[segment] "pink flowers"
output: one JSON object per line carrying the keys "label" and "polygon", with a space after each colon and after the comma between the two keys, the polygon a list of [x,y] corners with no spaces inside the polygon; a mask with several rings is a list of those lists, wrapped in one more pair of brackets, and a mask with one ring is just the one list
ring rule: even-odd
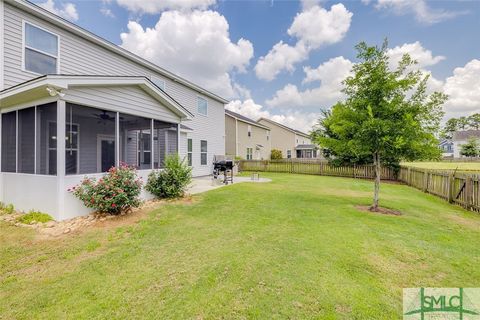
{"label": "pink flowers", "polygon": [[123,164],[119,167],[113,167],[101,178],[97,180],[90,178],[86,178],[77,186],[67,190],[83,202],[85,206],[92,208],[99,212],[114,214],[118,214],[123,210],[128,210],[133,207],[137,207],[140,203],[139,195],[141,191],[142,185],[139,181],[136,170],[130,166]]}

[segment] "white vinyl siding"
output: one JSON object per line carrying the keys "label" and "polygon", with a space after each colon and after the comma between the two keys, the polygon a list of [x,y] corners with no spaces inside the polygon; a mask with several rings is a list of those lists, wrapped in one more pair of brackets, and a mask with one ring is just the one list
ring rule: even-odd
{"label": "white vinyl siding", "polygon": [[[165,91],[192,114],[197,114],[197,98],[200,93],[177,81],[174,81],[166,76],[93,43],[53,24],[22,11],[5,2],[4,35],[5,39],[4,66],[4,87],[7,88],[37,77],[37,75],[22,70],[22,20],[28,21],[51,31],[60,36],[60,74],[85,75],[145,76],[149,78],[156,77],[165,80]],[[208,159],[212,159],[215,154],[221,155],[225,153],[225,116],[223,103],[208,96],[202,96],[208,103],[208,117],[198,116],[184,124],[193,130],[187,137],[193,139],[193,154],[198,155],[200,151],[199,139],[208,140]],[[129,106],[133,100],[138,102],[137,94],[143,90],[127,89],[112,86],[111,90],[107,88],[89,89],[79,88],[71,91],[70,98],[84,104],[109,109],[113,104],[122,106],[121,112],[131,113],[166,121],[170,121],[172,115],[162,118],[166,115],[162,110],[156,111],[151,107],[151,103],[147,103],[145,108],[133,108]],[[193,156],[193,176],[207,175],[211,173],[211,162],[206,166],[200,166],[200,157]],[[185,151],[182,155],[186,156],[186,139],[182,139],[180,149]],[[132,90],[138,93],[131,94]],[[114,103],[110,102],[113,98]]]}
{"label": "white vinyl siding", "polygon": [[152,76],[151,79],[152,82],[158,87],[163,90],[167,89],[166,88],[166,84],[165,80],[162,79],[154,76]]}

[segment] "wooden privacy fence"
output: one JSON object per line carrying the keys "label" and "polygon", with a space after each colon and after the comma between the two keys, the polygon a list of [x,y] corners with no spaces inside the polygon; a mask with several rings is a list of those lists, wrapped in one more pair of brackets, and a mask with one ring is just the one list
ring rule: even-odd
{"label": "wooden privacy fence", "polygon": [[453,171],[446,171],[428,170],[409,167],[401,167],[398,177],[398,180],[423,191],[440,197],[452,203],[458,204],[467,209],[480,212],[480,174],[462,173],[457,173]]}
{"label": "wooden privacy fence", "polygon": [[[375,170],[373,165],[343,166],[334,166],[325,161],[313,159],[289,159],[287,160],[244,160],[240,161],[239,168],[242,171],[275,172],[309,174],[344,177],[360,178],[373,179],[375,176]],[[393,169],[382,167],[381,179],[388,180],[395,180],[395,173]]]}
{"label": "wooden privacy fence", "polygon": [[[446,171],[428,170],[402,166],[398,172],[390,168],[382,167],[381,178],[384,180],[395,180],[403,182],[408,185],[442,198],[449,202],[457,204],[467,209],[480,212],[480,174],[455,173],[454,171]],[[371,179],[375,178],[375,170],[373,165],[343,166],[338,167],[331,165],[325,161],[313,159],[290,159],[286,160],[242,160],[239,164],[239,171],[276,172],[306,174]]]}

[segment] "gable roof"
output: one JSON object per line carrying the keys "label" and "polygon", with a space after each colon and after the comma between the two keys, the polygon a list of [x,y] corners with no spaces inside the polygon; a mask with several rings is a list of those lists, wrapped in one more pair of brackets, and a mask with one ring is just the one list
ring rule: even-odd
{"label": "gable roof", "polygon": [[480,130],[466,130],[462,131],[455,131],[453,134],[453,140],[466,140],[470,138],[480,138]]}
{"label": "gable roof", "polygon": [[167,70],[109,41],[67,20],[62,18],[39,6],[27,0],[3,0],[7,3],[38,17],[45,19],[50,23],[67,30],[74,34],[92,42],[104,48],[122,56],[130,60],[154,71],[174,81],[182,84],[226,105],[229,101]]}
{"label": "gable roof", "polygon": [[0,91],[0,103],[12,98],[17,95],[28,91],[41,90],[46,91],[46,88],[52,88],[58,90],[67,90],[72,86],[124,86],[135,85],[139,86],[150,95],[163,104],[169,109],[183,119],[192,119],[194,115],[150,80],[146,77],[121,76],[101,76],[71,75],[44,75],[9,88]]}
{"label": "gable roof", "polygon": [[271,123],[281,127],[296,134],[309,138],[310,138],[310,135],[303,132],[289,127],[279,123],[267,118],[262,117],[262,118],[259,119],[258,122],[263,120]]}
{"label": "gable roof", "polygon": [[270,128],[261,124],[258,123],[254,120],[244,116],[240,114],[226,109],[225,112],[227,115],[232,117],[238,120],[255,126],[268,130],[270,130]]}

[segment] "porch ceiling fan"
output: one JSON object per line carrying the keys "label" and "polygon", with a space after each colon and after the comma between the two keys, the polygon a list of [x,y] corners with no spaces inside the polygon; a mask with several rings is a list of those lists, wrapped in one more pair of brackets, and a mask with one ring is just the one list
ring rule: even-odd
{"label": "porch ceiling fan", "polygon": [[[98,114],[92,114],[95,116],[100,119],[99,120],[98,123],[104,123],[104,124],[108,121],[116,122],[115,121],[115,116],[110,116],[112,115],[108,114],[106,110],[102,110],[102,113]],[[121,120],[124,118],[120,117],[120,121]]]}

